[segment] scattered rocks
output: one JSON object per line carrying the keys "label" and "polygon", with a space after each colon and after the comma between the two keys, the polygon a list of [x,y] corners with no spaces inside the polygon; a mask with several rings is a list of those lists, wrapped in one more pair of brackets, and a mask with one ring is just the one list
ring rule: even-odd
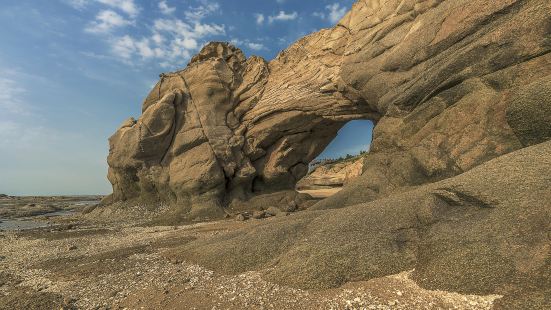
{"label": "scattered rocks", "polygon": [[[165,255],[179,254],[180,242],[167,243],[168,240],[191,237],[200,239],[208,238],[211,230],[227,230],[229,224],[238,227],[243,225],[226,221],[188,225],[179,230],[174,230],[169,227],[141,227],[123,228],[117,227],[100,236],[82,235],[78,230],[70,232],[69,238],[82,248],[90,248],[90,252],[72,252],[70,261],[62,258],[56,248],[66,243],[66,239],[49,238],[42,233],[38,239],[31,233],[25,236],[0,239],[0,247],[8,258],[3,262],[0,274],[0,305],[8,309],[210,309],[348,309],[413,309],[426,308],[429,304],[436,309],[491,309],[493,302],[498,296],[463,295],[447,292],[422,289],[410,279],[411,272],[375,279],[371,281],[346,284],[342,287],[330,290],[303,290],[268,282],[261,272],[255,271],[229,275],[216,273],[206,268],[177,259],[164,259]],[[147,243],[156,245],[145,253],[142,246]],[[402,297],[394,294],[396,290],[407,292]],[[13,303],[14,298],[20,299],[20,303]]]}

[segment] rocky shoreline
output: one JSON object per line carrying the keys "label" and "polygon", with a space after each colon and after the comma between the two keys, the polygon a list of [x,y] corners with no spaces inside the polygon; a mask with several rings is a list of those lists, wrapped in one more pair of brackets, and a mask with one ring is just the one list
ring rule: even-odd
{"label": "rocky shoreline", "polygon": [[490,309],[498,295],[477,296],[422,289],[411,280],[408,272],[361,282],[353,282],[339,288],[327,290],[303,290],[271,283],[263,279],[260,273],[252,271],[233,275],[221,274],[175,257],[179,247],[192,240],[200,240],[239,229],[255,226],[270,219],[241,222],[231,220],[180,226],[137,227],[97,226],[73,218],[72,227],[59,230],[41,229],[16,232],[0,232],[0,246],[3,250],[0,259],[0,309],[214,309],[354,309],[409,309],[421,307],[428,309],[456,308],[463,309]]}

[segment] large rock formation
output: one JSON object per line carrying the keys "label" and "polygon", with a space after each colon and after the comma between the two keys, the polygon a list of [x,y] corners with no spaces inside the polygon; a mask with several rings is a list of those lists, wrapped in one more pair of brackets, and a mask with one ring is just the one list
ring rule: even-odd
{"label": "large rock formation", "polygon": [[233,208],[258,195],[294,189],[295,183],[305,175],[308,163],[322,151],[345,122],[354,119],[370,119],[376,122],[373,142],[363,175],[338,194],[317,204],[315,208],[333,208],[373,200],[409,186],[433,182],[463,173],[491,159],[550,138],[551,46],[551,2],[544,0],[393,0],[385,1],[359,0],[352,9],[334,28],[322,30],[298,41],[269,63],[258,57],[245,58],[241,51],[227,44],[210,43],[196,56],[184,70],[163,75],[143,104],[143,113],[139,120],[130,119],[110,138],[109,179],[113,185],[113,194],[104,202],[163,203],[175,206],[190,217],[219,216],[225,207]]}
{"label": "large rock formation", "polygon": [[[497,301],[498,309],[551,309],[551,140],[492,160],[458,176],[421,186],[371,202],[339,209],[302,212],[291,216],[246,226],[239,230],[215,235],[208,239],[191,242],[172,252],[178,257],[224,273],[238,273],[251,270],[258,270],[269,280],[281,284],[310,289],[335,287],[351,281],[361,281],[412,270],[415,281],[425,288],[459,292],[469,294],[495,294],[504,296]],[[419,309],[430,308],[430,305],[419,305]]]}

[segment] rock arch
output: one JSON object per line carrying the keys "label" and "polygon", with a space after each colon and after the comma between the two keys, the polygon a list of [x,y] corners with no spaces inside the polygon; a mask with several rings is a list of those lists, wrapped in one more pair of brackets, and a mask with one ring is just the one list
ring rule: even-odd
{"label": "rock arch", "polygon": [[[357,119],[370,119],[377,123],[367,168],[360,179],[339,194],[319,204],[315,208],[337,207],[370,200],[400,188],[446,178],[466,171],[490,159],[520,148],[531,138],[516,136],[531,131],[522,129],[522,107],[507,113],[517,100],[511,94],[522,89],[524,98],[537,97],[542,88],[549,89],[549,4],[542,0],[522,1],[518,0],[494,1],[482,4],[478,1],[375,1],[359,0],[348,14],[335,26],[302,38],[269,62],[254,56],[247,59],[240,50],[226,43],[209,43],[183,70],[163,75],[144,102],[140,120],[128,119],[110,139],[109,179],[113,185],[113,193],[104,203],[122,202],[165,203],[179,207],[191,217],[213,217],[223,215],[223,209],[263,194],[292,189],[296,181],[306,173],[306,164],[322,150],[346,121]],[[536,122],[547,128],[544,114]],[[526,100],[527,104],[539,104],[537,100]]]}

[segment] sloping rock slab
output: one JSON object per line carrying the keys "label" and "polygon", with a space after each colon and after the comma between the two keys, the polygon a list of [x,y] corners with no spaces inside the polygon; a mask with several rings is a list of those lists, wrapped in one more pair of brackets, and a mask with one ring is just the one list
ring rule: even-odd
{"label": "sloping rock slab", "polygon": [[183,258],[225,273],[236,273],[248,270],[263,270],[266,278],[272,281],[303,288],[322,288],[339,286],[346,282],[370,279],[414,269],[413,277],[422,287],[467,293],[504,295],[497,307],[525,309],[549,309],[551,303],[551,141],[514,152],[491,161],[454,178],[426,185],[368,203],[334,210],[308,211],[283,219],[275,218],[260,225],[212,237],[206,241],[193,242],[179,249]]}

